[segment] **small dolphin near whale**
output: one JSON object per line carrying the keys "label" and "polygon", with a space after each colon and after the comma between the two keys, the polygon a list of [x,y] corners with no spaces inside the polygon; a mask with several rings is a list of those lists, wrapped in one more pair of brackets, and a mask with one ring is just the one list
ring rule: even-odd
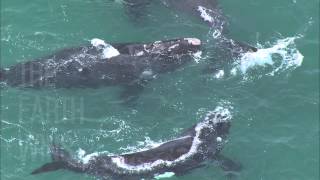
{"label": "small dolphin near whale", "polygon": [[51,152],[52,162],[45,164],[30,174],[37,174],[59,170],[67,170],[79,173],[84,173],[108,180],[138,180],[142,179],[147,180],[155,178],[156,179],[173,176],[180,176],[190,172],[190,170],[202,167],[208,165],[208,161],[214,162],[226,172],[235,172],[241,170],[241,165],[223,156],[221,152],[227,138],[231,124],[231,117],[230,112],[226,109],[220,108],[208,113],[199,123],[188,129],[178,137],[169,141],[160,144],[150,149],[125,154],[115,155],[109,155],[102,153],[95,153],[76,158],[71,156],[71,154],[61,147],[57,145],[51,146]]}
{"label": "small dolphin near whale", "polygon": [[0,70],[0,81],[10,86],[18,87],[39,88],[48,87],[63,88],[82,87],[95,88],[101,86],[120,85],[128,88],[132,87],[141,86],[140,82],[152,79],[161,73],[173,71],[187,63],[192,59],[192,54],[198,52],[201,46],[201,41],[196,38],[181,38],[170,40],[158,41],[150,43],[115,43],[109,44],[99,39],[93,39],[90,45],[86,45],[78,47],[61,50],[51,55],[26,62],[19,63],[11,67]]}

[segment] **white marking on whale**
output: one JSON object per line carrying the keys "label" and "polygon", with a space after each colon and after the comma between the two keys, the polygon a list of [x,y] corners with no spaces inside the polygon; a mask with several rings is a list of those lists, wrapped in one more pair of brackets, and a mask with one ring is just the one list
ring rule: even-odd
{"label": "white marking on whale", "polygon": [[98,48],[102,48],[103,50],[103,56],[101,57],[106,58],[110,58],[120,55],[119,51],[112,46],[112,45],[105,43],[105,41],[97,38],[95,38],[91,40],[91,44],[95,47]]}
{"label": "white marking on whale", "polygon": [[158,180],[159,179],[169,178],[175,175],[175,173],[173,172],[165,172],[165,173],[157,175],[154,176],[154,178]]}
{"label": "white marking on whale", "polygon": [[187,40],[189,44],[197,46],[200,46],[201,44],[201,40],[200,40],[196,38],[184,38],[184,40]]}
{"label": "white marking on whale", "polygon": [[216,138],[217,142],[222,142],[222,138],[220,137],[218,137]]}

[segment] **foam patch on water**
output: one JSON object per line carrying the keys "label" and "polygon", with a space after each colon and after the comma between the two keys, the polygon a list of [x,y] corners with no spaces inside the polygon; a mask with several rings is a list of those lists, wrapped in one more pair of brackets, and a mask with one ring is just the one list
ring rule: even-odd
{"label": "foam patch on water", "polygon": [[86,155],[86,151],[82,150],[84,149],[79,148],[77,152],[77,157],[80,161],[81,162],[85,164],[89,163],[90,160],[97,156],[99,156],[100,153],[97,152],[89,154]]}
{"label": "foam patch on water", "polygon": [[199,63],[202,58],[202,51],[197,51],[197,52],[192,54],[192,56],[195,62],[198,63]]}
{"label": "foam patch on water", "polygon": [[213,28],[210,30],[213,30],[212,36],[216,39],[220,37],[222,35],[222,31],[224,23],[225,22],[221,21],[221,15],[217,12],[210,9],[208,9],[202,6],[198,6],[197,10],[200,12],[200,17],[206,22],[207,22],[212,25]]}
{"label": "foam patch on water", "polygon": [[262,67],[272,67],[270,71],[265,74],[273,76],[276,73],[284,71],[290,69],[294,69],[302,65],[304,57],[296,47],[295,42],[296,39],[300,38],[300,36],[296,37],[289,37],[284,39],[280,39],[275,42],[271,47],[266,48],[260,47],[257,52],[248,52],[244,54],[234,63],[234,67],[231,71],[231,74],[235,75],[239,72],[242,74],[246,74],[250,69]]}
{"label": "foam patch on water", "polygon": [[218,79],[224,78],[223,77],[225,73],[224,72],[224,71],[225,70],[220,70],[213,76]]}
{"label": "foam patch on water", "polygon": [[202,6],[198,6],[198,11],[200,12],[200,16],[204,19],[203,20],[208,22],[213,23],[214,19],[213,17],[209,15],[208,11],[213,11]]}
{"label": "foam patch on water", "polygon": [[103,51],[102,59],[103,58],[110,58],[120,55],[120,52],[111,45],[106,43],[104,42],[106,41],[96,38],[95,38],[91,40],[91,44],[95,47],[97,48],[101,48]]}

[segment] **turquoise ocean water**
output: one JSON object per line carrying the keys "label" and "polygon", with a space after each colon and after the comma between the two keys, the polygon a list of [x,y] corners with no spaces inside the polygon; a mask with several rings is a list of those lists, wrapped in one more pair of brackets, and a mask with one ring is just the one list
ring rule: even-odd
{"label": "turquoise ocean water", "polygon": [[[1,67],[8,67],[17,63],[50,54],[59,49],[76,46],[87,43],[93,38],[100,38],[110,42],[141,41],[153,41],[178,37],[196,37],[201,39],[209,50],[195,61],[177,71],[159,76],[148,85],[134,106],[125,106],[118,97],[121,87],[106,87],[95,89],[49,89],[41,90],[1,87],[1,179],[7,180],[44,179],[51,180],[96,179],[92,177],[67,171],[60,171],[34,176],[29,175],[31,171],[50,160],[48,149],[53,137],[74,154],[81,148],[88,153],[106,151],[110,153],[122,153],[132,151],[173,138],[185,128],[192,126],[208,111],[220,107],[228,108],[232,112],[233,118],[231,132],[223,153],[241,163],[244,167],[237,178],[243,180],[319,180],[319,0],[241,0],[221,0],[220,5],[229,21],[229,33],[233,38],[247,42],[260,48],[257,54],[250,54],[230,65],[230,69],[222,71],[218,74],[205,74],[201,72],[212,55],[210,47],[214,41],[214,32],[196,18],[169,9],[156,3],[150,6],[146,16],[141,22],[133,23],[124,10],[121,1],[101,0],[1,0]],[[171,177],[172,180],[198,180],[227,179],[218,167],[209,166],[204,168],[197,169],[182,177]]]}

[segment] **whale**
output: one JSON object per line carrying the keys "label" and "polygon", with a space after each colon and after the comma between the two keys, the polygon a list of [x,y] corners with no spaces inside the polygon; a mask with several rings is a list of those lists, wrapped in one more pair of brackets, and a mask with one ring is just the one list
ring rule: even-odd
{"label": "whale", "polygon": [[212,165],[214,164],[221,168],[226,172],[231,173],[240,171],[242,167],[240,163],[234,161],[224,156],[221,152],[228,136],[231,123],[231,117],[226,109],[208,112],[204,118],[193,126],[182,133],[177,137],[169,141],[161,143],[158,145],[149,149],[128,153],[116,155],[110,155],[103,153],[95,153],[84,155],[80,158],[75,158],[65,149],[61,146],[55,144],[51,146],[51,152],[52,162],[47,163],[31,172],[34,175],[59,170],[66,170],[78,173],[85,173],[102,179],[111,180],[140,180],[159,179],[164,177],[177,176],[182,176],[190,172],[194,169]]}
{"label": "whale", "polygon": [[102,86],[108,86],[117,85],[126,87],[127,91],[140,89],[149,81],[161,74],[176,70],[184,65],[192,59],[192,55],[200,50],[201,46],[201,41],[196,38],[179,38],[167,40],[159,41],[148,43],[107,43],[103,40],[99,39],[92,39],[90,44],[85,45],[78,47],[62,49],[50,55],[30,61],[19,63],[10,67],[1,69],[0,72],[0,81],[8,86],[39,89],[40,88],[96,88]]}
{"label": "whale", "polygon": [[[195,17],[209,26],[216,34],[219,38],[215,39],[219,42],[219,48],[229,49],[229,53],[234,57],[237,57],[243,53],[248,52],[256,52],[258,49],[255,47],[243,42],[241,42],[229,37],[228,32],[228,23],[227,19],[224,15],[219,5],[218,0],[160,0],[161,4],[177,12],[181,12],[187,15]],[[130,19],[136,19],[144,16],[140,14],[146,12],[151,3],[159,3],[158,1],[146,0],[124,0],[126,9],[129,15],[134,17]]]}

